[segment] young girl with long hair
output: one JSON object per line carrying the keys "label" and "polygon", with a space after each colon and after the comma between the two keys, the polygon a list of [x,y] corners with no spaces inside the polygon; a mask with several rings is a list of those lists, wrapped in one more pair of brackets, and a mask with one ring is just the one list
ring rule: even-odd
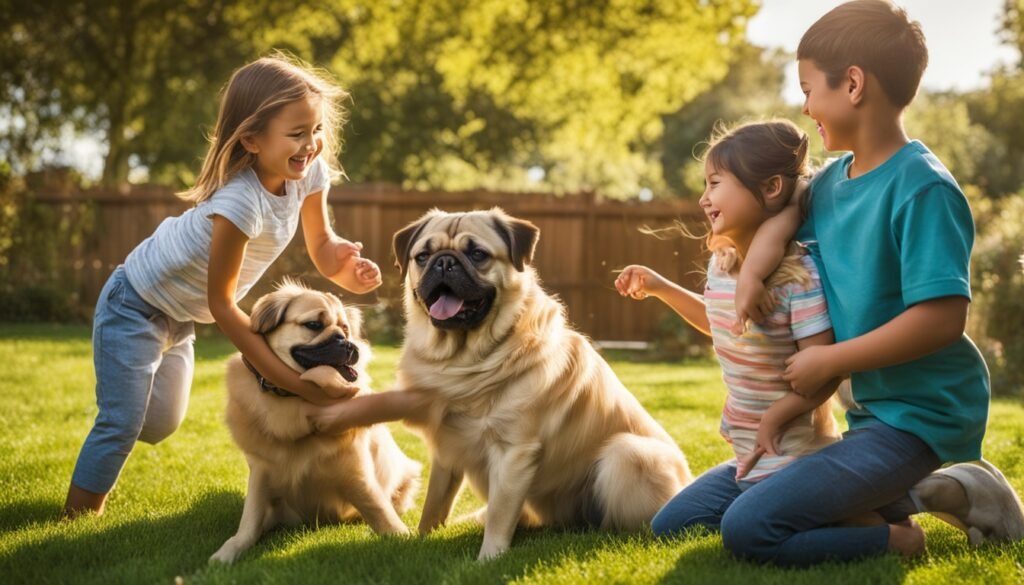
{"label": "young girl with long hair", "polygon": [[719,431],[732,446],[737,457],[706,472],[663,507],[651,524],[656,535],[672,533],[697,524],[716,529],[730,502],[789,463],[839,439],[828,401],[840,380],[829,381],[807,399],[793,392],[784,377],[787,358],[805,347],[832,343],[832,331],[818,274],[812,260],[795,244],[782,265],[769,280],[774,309],[764,323],[736,332],[734,297],[738,269],[760,224],[799,198],[798,187],[807,174],[807,135],[789,121],[775,120],[741,125],[714,138],[705,156],[705,190],[699,202],[710,224],[708,247],[712,253],[703,296],[685,289],[642,264],[627,266],[614,281],[619,294],[639,300],[654,296],[668,305],[696,329],[711,336],[728,391]]}
{"label": "young girl with long hair", "polygon": [[351,395],[343,380],[323,387],[306,381],[275,356],[262,337],[250,330],[250,320],[237,304],[290,242],[301,219],[307,250],[319,273],[353,293],[368,293],[382,283],[377,264],[360,256],[361,245],[336,236],[329,224],[325,203],[332,176],[339,174],[336,161],[339,129],[343,113],[339,102],[347,94],[321,73],[295,59],[277,53],[245,65],[234,73],[223,92],[215,129],[197,182],[182,195],[196,205],[178,217],[168,218],[117,267],[101,291],[95,312],[93,338],[98,416],[79,454],[64,510],[67,517],[89,509],[102,514],[106,499],[137,439],[154,445],[175,431],[185,416],[194,366],[194,322],[216,324],[264,379],[313,403],[322,404]]}

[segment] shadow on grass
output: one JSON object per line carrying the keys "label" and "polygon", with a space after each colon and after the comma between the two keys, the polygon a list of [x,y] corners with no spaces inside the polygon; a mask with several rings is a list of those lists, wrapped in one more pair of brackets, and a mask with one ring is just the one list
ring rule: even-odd
{"label": "shadow on grass", "polygon": [[289,551],[284,550],[284,541],[294,537],[294,533],[280,532],[268,536],[258,550],[251,551],[233,566],[213,565],[188,577],[187,581],[199,583],[240,583],[263,582],[302,583],[434,583],[457,584],[505,583],[529,576],[537,569],[559,564],[566,559],[581,560],[613,546],[619,537],[591,532],[569,533],[554,529],[518,530],[512,547],[497,559],[482,563],[475,560],[482,542],[482,527],[469,523],[448,528],[427,537],[381,537],[367,533],[357,540],[341,541],[329,534],[318,542],[308,544]]}
{"label": "shadow on grass", "polygon": [[23,527],[40,520],[44,522],[26,529],[40,532],[12,546],[0,556],[0,572],[5,583],[56,583],[167,582],[176,576],[193,572],[234,531],[241,506],[241,498],[234,492],[217,492],[206,495],[185,511],[175,515],[134,519],[120,524],[115,517],[86,517],[70,522],[59,522],[51,504],[29,502],[3,513],[6,526],[18,527],[19,522],[7,520],[24,513]]}
{"label": "shadow on grass", "polygon": [[51,501],[21,501],[0,507],[0,532],[5,532],[18,530],[33,524],[57,520],[61,509]]}
{"label": "shadow on grass", "polygon": [[181,513],[119,521],[115,516],[89,517],[70,522],[58,522],[51,503],[29,502],[3,511],[4,529],[32,531],[33,535],[15,535],[9,548],[0,556],[0,570],[4,583],[168,583],[180,575],[188,583],[276,582],[281,583],[498,583],[526,576],[539,567],[556,565],[568,559],[583,559],[619,544],[620,536],[591,532],[566,532],[553,529],[517,531],[512,549],[494,561],[479,564],[475,559],[482,541],[482,526],[466,524],[446,528],[428,537],[393,538],[376,536],[363,524],[279,530],[265,536],[233,566],[208,565],[208,559],[236,530],[242,507],[242,498],[235,492],[217,492],[204,495]]}
{"label": "shadow on grass", "polygon": [[687,543],[686,552],[679,557],[675,565],[661,578],[660,583],[671,584],[706,584],[713,575],[715,583],[773,583],[786,584],[794,581],[836,584],[841,583],[857,584],[868,583],[887,585],[902,583],[907,577],[907,567],[894,555],[844,563],[829,562],[806,568],[781,567],[744,561],[725,551],[720,539],[712,536],[712,532],[700,529],[685,536]]}

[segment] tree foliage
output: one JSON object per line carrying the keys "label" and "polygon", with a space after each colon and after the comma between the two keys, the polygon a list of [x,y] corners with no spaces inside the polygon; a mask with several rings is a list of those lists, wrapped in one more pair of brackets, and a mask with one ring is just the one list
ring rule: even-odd
{"label": "tree foliage", "polygon": [[331,70],[354,95],[343,163],[354,180],[384,180],[429,187],[522,186],[525,166],[542,165],[549,189],[592,188],[625,195],[662,180],[655,153],[663,132],[661,114],[677,110],[724,76],[733,50],[742,41],[746,20],[757,10],[753,0],[669,0],[654,3],[631,0],[549,2],[545,0],[439,0],[368,2],[361,0],[318,0],[295,7],[265,0],[148,0],[111,2],[42,0],[29,4],[4,0],[0,104],[21,127],[8,126],[0,139],[30,167],[41,140],[54,140],[68,124],[83,132],[103,132],[109,147],[103,175],[106,182],[124,181],[131,156],[157,180],[182,185],[204,150],[203,130],[213,124],[218,90],[235,67],[274,48],[284,48]]}

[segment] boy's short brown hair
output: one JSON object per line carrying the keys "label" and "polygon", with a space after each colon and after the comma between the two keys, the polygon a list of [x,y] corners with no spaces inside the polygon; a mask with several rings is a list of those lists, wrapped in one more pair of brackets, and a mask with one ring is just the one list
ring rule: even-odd
{"label": "boy's short brown hair", "polygon": [[836,88],[850,66],[857,66],[876,77],[893,105],[901,109],[910,104],[916,94],[922,76],[928,62],[928,53],[923,33],[918,22],[909,19],[905,10],[885,0],[852,0],[835,8],[816,21],[802,36],[797,52],[797,60],[811,60],[825,73],[829,87]]}

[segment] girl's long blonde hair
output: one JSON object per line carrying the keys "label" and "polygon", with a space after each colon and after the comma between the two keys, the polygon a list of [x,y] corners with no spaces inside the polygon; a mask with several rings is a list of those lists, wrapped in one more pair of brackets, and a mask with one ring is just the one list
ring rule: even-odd
{"label": "girl's long blonde hair", "polygon": [[334,175],[343,173],[336,158],[340,147],[339,129],[344,122],[345,112],[340,102],[349,94],[332,81],[328,75],[293,56],[279,51],[248,64],[236,70],[223,91],[216,124],[200,173],[194,185],[177,195],[196,204],[209,198],[239,172],[253,165],[257,157],[243,148],[242,139],[260,134],[266,129],[270,120],[287,104],[312,97],[319,98],[322,109],[323,146],[319,156],[323,157]]}

